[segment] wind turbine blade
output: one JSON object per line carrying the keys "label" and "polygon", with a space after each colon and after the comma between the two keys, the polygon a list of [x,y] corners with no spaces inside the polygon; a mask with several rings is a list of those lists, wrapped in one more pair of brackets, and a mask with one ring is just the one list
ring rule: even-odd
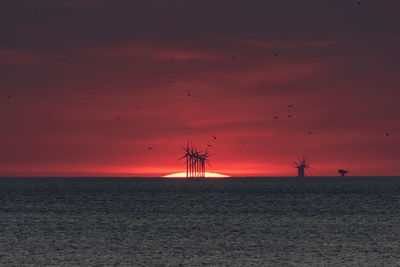
{"label": "wind turbine blade", "polygon": [[183,159],[187,157],[187,155],[184,156],[176,160],[180,160]]}

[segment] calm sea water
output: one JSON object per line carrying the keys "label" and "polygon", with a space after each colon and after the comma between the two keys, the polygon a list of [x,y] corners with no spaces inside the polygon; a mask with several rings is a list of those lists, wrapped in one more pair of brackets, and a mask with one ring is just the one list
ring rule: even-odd
{"label": "calm sea water", "polygon": [[135,265],[158,266],[228,265],[232,266],[327,265],[400,265],[400,178],[375,177],[371,178],[237,178],[190,181],[179,179],[149,178],[0,178],[0,266],[82,265],[87,266]]}

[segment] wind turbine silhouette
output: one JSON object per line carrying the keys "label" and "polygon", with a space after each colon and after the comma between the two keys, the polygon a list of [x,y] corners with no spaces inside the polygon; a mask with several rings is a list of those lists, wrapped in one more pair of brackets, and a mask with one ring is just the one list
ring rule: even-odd
{"label": "wind turbine silhouette", "polygon": [[304,155],[300,157],[299,156],[297,161],[293,162],[294,166],[294,168],[297,168],[298,170],[298,177],[304,177],[305,170],[312,167],[310,167],[310,162],[308,161],[306,156],[304,156]]}
{"label": "wind turbine silhouette", "polygon": [[178,159],[178,160],[185,159],[186,159],[186,177],[189,177],[189,163],[191,156],[191,152],[189,146],[189,140],[187,140],[187,145],[185,146],[181,146],[182,148],[185,152],[184,156]]}
{"label": "wind turbine silhouette", "polygon": [[204,178],[205,176],[205,170],[206,162],[209,166],[210,164],[208,159],[210,155],[210,154],[208,150],[204,152],[198,150],[197,147],[187,140],[187,145],[182,147],[185,153],[182,157],[177,160],[187,159],[186,160],[186,177],[189,178],[199,177]]}

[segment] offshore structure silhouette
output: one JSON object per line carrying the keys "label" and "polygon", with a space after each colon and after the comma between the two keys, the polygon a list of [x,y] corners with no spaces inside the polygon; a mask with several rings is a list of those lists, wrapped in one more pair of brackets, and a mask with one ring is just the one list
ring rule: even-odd
{"label": "offshore structure silhouette", "polygon": [[198,151],[196,147],[192,145],[191,143],[189,147],[189,141],[188,141],[186,146],[182,146],[182,147],[185,152],[184,156],[183,156],[177,160],[187,159],[186,160],[186,177],[189,178],[203,178],[205,177],[206,169],[206,163],[210,164],[208,159],[210,155],[208,151],[202,152],[203,151]]}
{"label": "offshore structure silhouette", "polygon": [[293,168],[297,168],[298,170],[298,177],[304,177],[305,175],[305,170],[312,167],[310,167],[310,163],[307,159],[306,156],[301,156],[303,157],[299,157],[297,161],[296,161],[292,163],[296,166]]}

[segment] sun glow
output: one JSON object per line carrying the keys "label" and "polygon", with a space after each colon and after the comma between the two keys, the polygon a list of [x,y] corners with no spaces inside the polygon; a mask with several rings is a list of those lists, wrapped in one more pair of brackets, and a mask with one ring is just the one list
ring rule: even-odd
{"label": "sun glow", "polygon": [[[206,178],[219,178],[228,177],[230,176],[216,173],[206,172],[205,175]],[[163,176],[163,177],[170,178],[186,178],[186,172],[182,172],[180,173],[175,173]]]}

